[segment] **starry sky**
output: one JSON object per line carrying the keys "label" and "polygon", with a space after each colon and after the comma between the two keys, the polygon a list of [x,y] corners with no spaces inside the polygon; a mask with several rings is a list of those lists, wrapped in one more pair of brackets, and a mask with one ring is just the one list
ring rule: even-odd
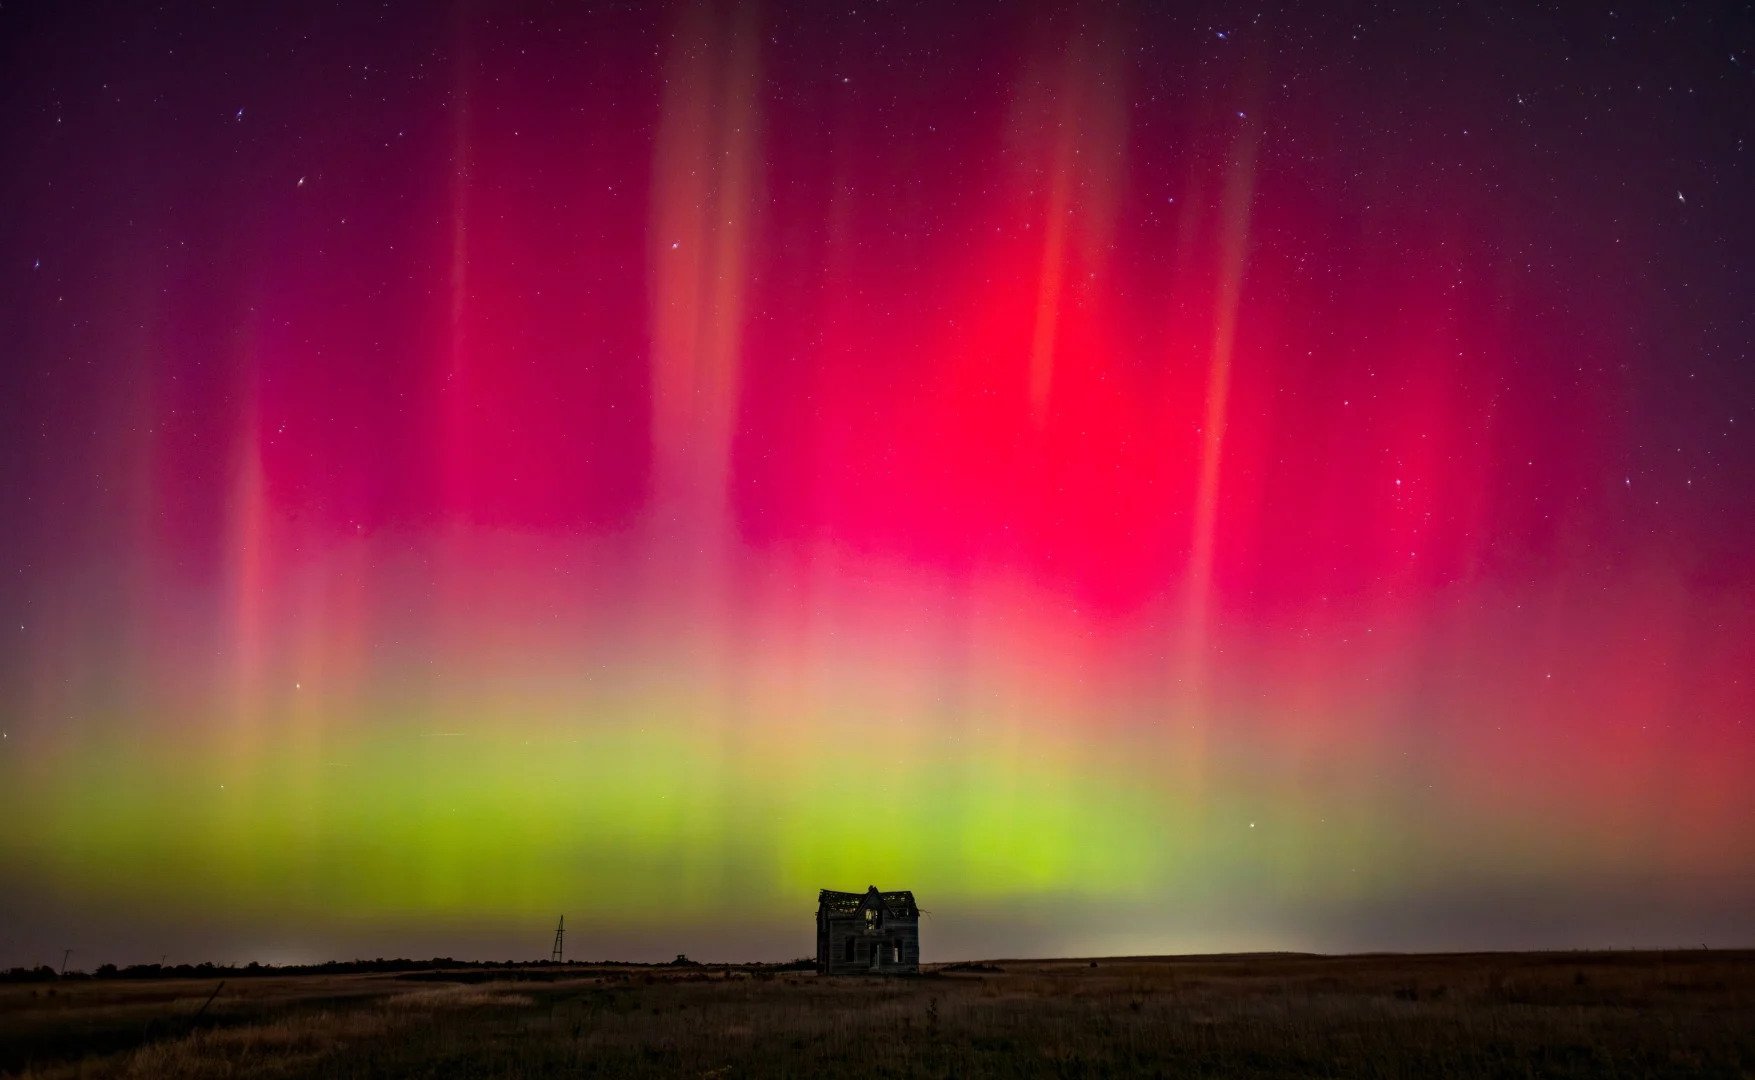
{"label": "starry sky", "polygon": [[1755,16],[1749,5],[1181,5],[972,2],[390,3],[5,4],[0,29],[0,962],[301,961],[367,956],[537,957],[565,911],[575,957],[785,959],[810,954],[816,889],[916,889],[926,958],[1244,950],[1751,944],[1755,926]]}

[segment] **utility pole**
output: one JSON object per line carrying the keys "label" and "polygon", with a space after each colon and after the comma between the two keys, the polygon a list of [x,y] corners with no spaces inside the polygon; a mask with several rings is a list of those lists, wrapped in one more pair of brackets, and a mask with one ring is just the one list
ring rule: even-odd
{"label": "utility pole", "polygon": [[564,934],[564,915],[561,915],[555,933],[553,947],[551,953],[551,962],[563,962],[564,954],[563,944]]}
{"label": "utility pole", "polygon": [[64,952],[60,970],[60,975],[65,976],[68,960],[73,950],[67,947]]}

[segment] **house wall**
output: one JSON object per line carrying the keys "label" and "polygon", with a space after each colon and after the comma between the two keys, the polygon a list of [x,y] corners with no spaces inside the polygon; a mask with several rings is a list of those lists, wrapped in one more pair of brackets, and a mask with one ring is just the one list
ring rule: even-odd
{"label": "house wall", "polygon": [[[822,919],[819,915],[818,971],[828,974],[867,974],[872,971],[871,948],[895,941],[900,948],[900,962],[882,961],[879,971],[898,973],[918,972],[920,957],[917,919],[886,917],[881,928],[868,933],[863,914],[853,917]],[[850,938],[854,943],[854,960],[846,961],[846,943]]]}

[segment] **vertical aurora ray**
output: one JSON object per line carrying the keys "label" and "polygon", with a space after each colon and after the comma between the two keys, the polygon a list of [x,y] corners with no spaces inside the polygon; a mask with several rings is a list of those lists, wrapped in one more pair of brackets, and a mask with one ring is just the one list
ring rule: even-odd
{"label": "vertical aurora ray", "polygon": [[[43,270],[1,269],[15,350],[0,467],[23,512],[0,520],[6,648],[0,655],[0,862],[14,923],[45,939],[76,923],[111,927],[117,961],[155,957],[151,934],[250,950],[254,925],[305,954],[534,951],[560,909],[585,950],[643,956],[796,956],[812,890],[895,883],[922,895],[932,954],[1718,941],[1736,936],[1755,870],[1753,576],[1746,378],[1696,348],[1686,380],[1649,343],[1707,334],[1649,272],[1677,256],[1628,191],[1565,174],[1578,212],[1557,213],[1522,141],[1447,83],[1408,94],[1287,59],[1281,40],[1354,48],[1331,26],[1209,27],[1143,8],[916,17],[694,0],[520,21],[467,2],[385,38],[318,19],[310,53],[276,53],[217,120],[206,66],[186,84],[139,58],[113,93],[166,104],[141,140],[100,95],[66,99],[93,158],[41,119],[0,111],[8,133],[58,186],[20,176],[8,234]],[[1740,311],[1736,280],[1691,276],[1688,303]],[[257,25],[241,16],[213,32],[245,49]]]}
{"label": "vertical aurora ray", "polygon": [[1232,370],[1237,333],[1238,308],[1242,294],[1257,139],[1256,124],[1249,123],[1239,132],[1224,179],[1218,215],[1218,260],[1210,346],[1201,423],[1198,479],[1194,497],[1192,538],[1184,583],[1186,608],[1181,639],[1180,708],[1172,714],[1177,722],[1170,730],[1170,752],[1182,762],[1181,782],[1198,788],[1204,781],[1208,723],[1213,711],[1207,672],[1214,645],[1211,635],[1213,578],[1225,436],[1230,421]]}
{"label": "vertical aurora ray", "polygon": [[760,125],[756,102],[759,86],[754,17],[747,7],[720,8],[703,0],[685,7],[666,62],[653,166],[652,222],[649,239],[654,449],[660,500],[677,500],[694,525],[723,518],[748,284],[748,254],[758,179],[756,173]]}

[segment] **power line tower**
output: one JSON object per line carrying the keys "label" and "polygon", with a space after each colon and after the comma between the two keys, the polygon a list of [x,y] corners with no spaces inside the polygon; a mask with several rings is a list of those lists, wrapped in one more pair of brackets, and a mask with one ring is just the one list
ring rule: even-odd
{"label": "power line tower", "polygon": [[563,941],[564,937],[564,916],[562,914],[556,928],[551,956],[553,962],[562,962],[564,957]]}

